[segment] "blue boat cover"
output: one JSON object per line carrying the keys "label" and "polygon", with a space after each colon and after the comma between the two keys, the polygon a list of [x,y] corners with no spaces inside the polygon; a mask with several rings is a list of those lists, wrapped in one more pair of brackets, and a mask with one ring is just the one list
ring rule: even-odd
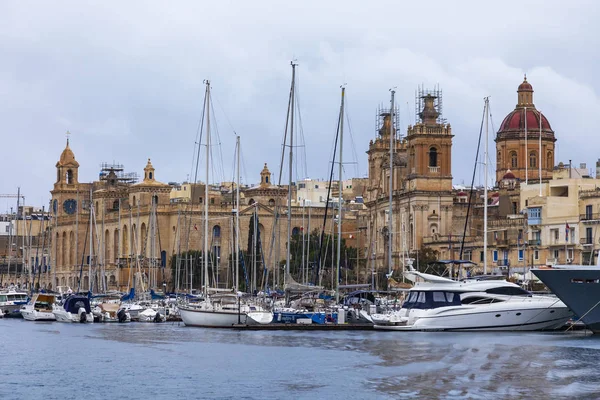
{"label": "blue boat cover", "polygon": [[91,313],[90,301],[89,301],[88,297],[78,295],[74,295],[69,297],[65,300],[64,310],[73,314],[77,314],[79,309],[80,308],[84,307],[87,313]]}

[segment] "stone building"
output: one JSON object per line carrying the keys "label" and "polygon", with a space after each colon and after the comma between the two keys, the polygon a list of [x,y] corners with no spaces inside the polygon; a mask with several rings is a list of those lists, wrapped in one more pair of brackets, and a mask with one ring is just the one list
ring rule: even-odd
{"label": "stone building", "polygon": [[[419,114],[419,123],[409,127],[405,138],[398,137],[389,111],[381,113],[381,125],[376,139],[370,142],[367,153],[369,158],[368,183],[365,202],[368,209],[367,216],[363,221],[370,241],[364,250],[370,255],[374,270],[383,270],[403,268],[402,264],[406,257],[411,256],[427,242],[435,247],[447,247],[447,243],[444,239],[452,234],[452,219],[453,199],[451,166],[452,134],[450,125],[441,119],[436,103],[437,96],[428,93],[421,96],[423,108]],[[390,189],[388,181],[392,173],[392,188],[393,220],[390,228],[388,213]],[[390,135],[394,135],[394,156],[390,163]],[[388,265],[389,240],[392,240],[392,266]]]}
{"label": "stone building", "polygon": [[[121,178],[117,171],[110,168],[97,182],[85,183],[79,181],[79,165],[68,141],[56,165],[57,175],[52,193],[52,212],[54,217],[50,247],[52,263],[56,265],[56,270],[43,276],[42,281],[47,287],[66,286],[82,290],[116,289],[125,290],[133,284],[158,287],[171,281],[170,259],[176,254],[190,250],[201,250],[204,246],[204,206],[209,208],[208,233],[209,250],[212,255],[210,265],[215,279],[210,283],[222,287],[232,288],[233,267],[229,261],[234,247],[234,220],[235,198],[234,185],[210,185],[207,199],[204,183],[175,186],[159,182],[153,164],[148,160],[142,181],[136,184]],[[240,249],[245,250],[249,235],[249,226],[252,216],[258,216],[262,255],[259,267],[277,271],[280,260],[285,259],[287,200],[288,187],[272,185],[270,172],[266,164],[260,173],[260,184],[241,188],[240,219]],[[350,245],[356,245],[356,223],[358,211],[350,208],[344,212],[343,236]],[[291,210],[293,234],[303,233],[308,211],[295,201]],[[313,229],[319,226],[325,211],[323,206],[312,210]],[[271,286],[282,283],[273,281],[274,277],[283,278],[277,273],[270,275]],[[277,213],[279,222],[275,233],[273,227]],[[200,282],[192,282],[192,287],[199,288]]]}

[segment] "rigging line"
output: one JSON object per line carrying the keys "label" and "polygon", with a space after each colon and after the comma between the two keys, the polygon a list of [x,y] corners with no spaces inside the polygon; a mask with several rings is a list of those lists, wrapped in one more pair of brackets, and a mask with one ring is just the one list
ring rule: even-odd
{"label": "rigging line", "polygon": [[[300,109],[300,98],[296,88],[294,91],[295,96],[296,114],[297,120],[296,125],[299,129],[296,130],[299,132],[299,137],[296,138],[297,142],[301,140],[302,145],[296,145],[296,149],[302,147],[301,157],[296,157],[296,174],[298,175],[298,167],[297,165],[300,160],[298,159],[302,158],[304,169],[304,177],[308,176],[307,166],[306,147],[306,143],[304,134],[303,129],[302,119]],[[298,73],[296,73],[296,79],[298,79]],[[297,175],[297,179],[300,177]]]}
{"label": "rigging line", "polygon": [[217,96],[213,94],[213,98],[215,99],[223,114],[226,120],[229,125],[234,136],[237,136],[237,134],[234,127],[233,126],[224,109]]}
{"label": "rigging line", "polygon": [[352,131],[351,123],[349,114],[347,110],[348,108],[348,100],[346,97],[345,102],[346,102],[345,107],[344,113],[346,117],[347,125],[348,130],[350,138],[350,143],[351,145],[353,162],[355,163],[354,171],[356,177],[360,177],[359,166],[359,162],[358,155],[356,151],[356,145]]}
{"label": "rigging line", "polygon": [[[480,150],[481,139],[482,135],[484,122],[485,118],[485,113],[487,112],[487,108],[484,106],[483,114],[480,129],[475,160],[473,174],[471,184],[469,199],[463,232],[463,235],[460,248],[459,259],[462,259],[463,252],[467,230],[471,204],[473,200],[473,189],[475,177],[477,169],[478,158]],[[483,200],[487,202],[487,198]]]}
{"label": "rigging line", "polygon": [[286,118],[285,122],[284,135],[282,145],[281,161],[280,161],[278,181],[278,186],[281,187],[281,182],[282,178],[285,159],[285,149],[287,141],[287,138],[289,123],[292,100],[294,93],[294,80],[292,80],[289,97]]}
{"label": "rigging line", "polygon": [[[214,104],[211,98],[210,104],[212,110],[213,118],[213,122],[215,129],[216,136],[216,140],[214,146],[218,147],[219,156],[220,160],[220,180],[221,182],[225,180],[224,163],[223,159],[222,144],[215,111],[214,110]],[[212,160],[217,159],[212,156],[212,148],[211,150],[211,156]],[[213,173],[216,177],[216,175],[213,170]],[[213,164],[213,168],[214,170],[214,163]]]}
{"label": "rigging line", "polygon": [[[335,139],[334,151],[331,166],[329,181],[327,192],[326,204],[322,228],[320,238],[319,248],[318,261],[314,284],[316,285],[322,265],[323,239],[327,222],[328,211],[329,207],[332,182],[333,178],[335,162],[335,158],[340,130],[340,126],[342,122],[343,115],[340,109]],[[341,211],[340,214],[341,217]]]}

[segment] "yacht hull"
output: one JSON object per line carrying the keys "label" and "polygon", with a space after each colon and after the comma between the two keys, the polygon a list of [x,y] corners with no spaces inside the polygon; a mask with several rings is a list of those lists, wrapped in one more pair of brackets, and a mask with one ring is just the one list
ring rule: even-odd
{"label": "yacht hull", "polygon": [[56,319],[55,315],[50,311],[41,311],[25,309],[21,309],[21,314],[24,319],[28,321],[55,321]]}
{"label": "yacht hull", "polygon": [[595,333],[600,333],[600,268],[592,266],[579,268],[570,266],[566,268],[533,269],[532,272],[558,297],[564,302],[587,327]]}
{"label": "yacht hull", "polygon": [[214,310],[202,310],[184,307],[180,307],[179,310],[182,321],[186,326],[205,327],[230,327],[239,324],[246,324],[247,316],[245,313],[234,310],[212,311]]}
{"label": "yacht hull", "polygon": [[513,308],[499,307],[502,303],[469,307],[464,306],[454,307],[446,307],[418,313],[420,310],[411,310],[408,314],[404,324],[392,325],[375,325],[375,329],[403,331],[443,331],[447,330],[456,331],[526,331],[549,330],[561,328],[574,314],[563,304],[555,304],[558,300],[549,299],[548,302],[541,302],[541,304],[522,304]]}

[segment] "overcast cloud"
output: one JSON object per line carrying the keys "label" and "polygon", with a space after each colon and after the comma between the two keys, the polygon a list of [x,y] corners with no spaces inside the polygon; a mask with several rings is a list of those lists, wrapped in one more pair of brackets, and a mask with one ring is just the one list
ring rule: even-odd
{"label": "overcast cloud", "polygon": [[[428,89],[439,83],[444,95],[444,115],[454,129],[453,174],[455,183],[470,181],[484,99],[489,94],[495,129],[516,104],[516,89],[525,72],[534,88],[534,103],[548,118],[558,138],[557,161],[587,162],[591,168],[599,156],[595,118],[600,110],[598,3],[593,1],[476,1],[376,2],[354,1],[252,1],[102,2],[96,1],[0,2],[0,120],[3,162],[0,194],[15,193],[20,185],[29,205],[47,205],[56,175],[54,167],[65,144],[65,131],[71,131],[71,146],[80,164],[80,182],[97,179],[100,163],[116,161],[141,174],[147,158],[151,158],[159,181],[185,181],[192,167],[192,152],[204,94],[203,79],[210,79],[223,160],[213,180],[232,179],[234,130],[242,137],[243,182],[257,183],[264,161],[277,173],[291,75],[290,60],[298,59],[298,88],[307,162],[299,167],[296,177],[326,178],[339,106],[340,84],[347,83],[347,110],[358,164],[346,165],[346,176],[366,176],[368,142],[375,137],[375,115],[378,104],[389,105],[389,88],[396,87],[403,133],[414,120],[414,91],[420,83]],[[14,200],[0,199],[0,213],[14,206]],[[354,160],[348,139],[344,159]]]}

